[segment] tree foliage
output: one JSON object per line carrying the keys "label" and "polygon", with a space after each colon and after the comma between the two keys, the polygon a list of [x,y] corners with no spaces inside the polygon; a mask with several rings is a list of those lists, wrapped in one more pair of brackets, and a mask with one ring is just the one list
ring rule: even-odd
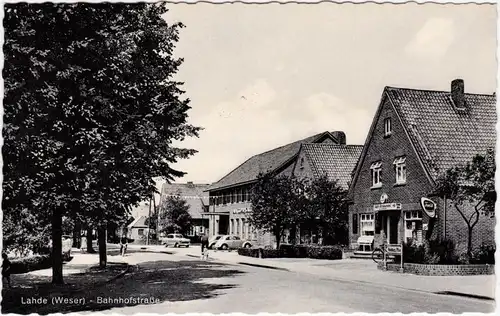
{"label": "tree foliage", "polygon": [[454,208],[460,215],[467,226],[468,232],[467,253],[470,259],[472,255],[472,236],[473,230],[479,221],[481,216],[494,216],[495,212],[496,193],[495,188],[495,165],[493,153],[490,152],[485,155],[475,155],[471,161],[464,165],[453,167],[445,171],[436,181],[436,193],[451,200]]}
{"label": "tree foliage", "polygon": [[189,212],[190,206],[188,205],[186,200],[179,196],[169,196],[160,204],[159,209],[160,213],[159,230],[164,233],[168,234],[173,233],[180,233],[184,235],[189,232],[192,226],[192,218]]}
{"label": "tree foliage", "polygon": [[251,199],[252,211],[249,218],[249,222],[258,229],[272,233],[276,238],[278,248],[282,237],[286,229],[292,228],[292,226],[297,224],[297,221],[301,213],[303,214],[306,207],[306,202],[304,194],[305,190],[305,182],[294,177],[283,175],[274,176],[272,173],[259,174],[257,178],[257,182],[253,187]]}
{"label": "tree foliage", "polygon": [[172,141],[196,135],[199,129],[187,123],[188,99],[182,99],[181,83],[171,79],[183,61],[172,56],[182,23],[169,25],[162,17],[167,11],[164,4],[141,3],[129,4],[116,3],[34,4],[20,3],[5,5],[4,85],[4,145],[3,149],[4,175],[2,208],[6,219],[23,210],[52,218],[52,229],[54,265],[54,282],[62,283],[62,262],[60,257],[62,216],[67,215],[92,225],[105,226],[107,222],[120,220],[127,216],[129,208],[150,196],[156,190],[153,176],[171,180],[184,174],[169,167],[179,159],[187,158],[196,151],[172,146]]}
{"label": "tree foliage", "polygon": [[326,174],[312,180],[307,188],[308,211],[308,220],[313,221],[320,227],[323,243],[328,244],[347,244],[348,232],[348,211],[346,199],[347,195],[347,191],[338,185],[338,181],[330,180]]}

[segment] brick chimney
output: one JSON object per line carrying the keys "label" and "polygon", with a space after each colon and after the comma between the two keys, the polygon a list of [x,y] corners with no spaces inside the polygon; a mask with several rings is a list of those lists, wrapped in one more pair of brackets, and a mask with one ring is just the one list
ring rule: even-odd
{"label": "brick chimney", "polygon": [[337,140],[339,145],[345,145],[346,143],[346,136],[344,132],[342,131],[336,131],[332,132],[332,134]]}
{"label": "brick chimney", "polygon": [[451,82],[451,97],[453,101],[454,105],[457,109],[465,109],[466,107],[465,101],[464,82],[462,79],[456,79]]}
{"label": "brick chimney", "polygon": [[193,182],[189,181],[188,183],[187,181],[187,186],[190,187],[194,187],[194,186]]}

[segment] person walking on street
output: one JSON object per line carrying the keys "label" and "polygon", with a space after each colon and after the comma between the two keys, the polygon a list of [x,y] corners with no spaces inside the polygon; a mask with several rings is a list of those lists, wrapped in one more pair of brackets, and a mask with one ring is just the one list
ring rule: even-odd
{"label": "person walking on street", "polygon": [[2,253],[3,262],[2,265],[2,282],[3,282],[5,278],[7,281],[8,287],[11,288],[11,282],[10,278],[11,272],[11,263],[6,253]]}
{"label": "person walking on street", "polygon": [[127,248],[128,241],[126,236],[122,236],[120,240],[120,253],[122,256],[126,256],[125,255]]}
{"label": "person walking on street", "polygon": [[208,258],[208,253],[209,239],[207,234],[203,234],[203,235],[201,238],[201,249],[202,259]]}
{"label": "person walking on street", "polygon": [[81,239],[81,243],[80,248],[81,253],[84,253],[87,246],[87,239],[85,235],[82,235]]}

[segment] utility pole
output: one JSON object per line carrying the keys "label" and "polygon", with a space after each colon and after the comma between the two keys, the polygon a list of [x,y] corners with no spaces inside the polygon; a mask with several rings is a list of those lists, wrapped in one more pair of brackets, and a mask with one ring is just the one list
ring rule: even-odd
{"label": "utility pole", "polygon": [[151,206],[152,198],[151,196],[149,203],[149,210],[147,222],[148,222],[148,223],[147,240],[146,245],[149,245],[150,232],[150,228],[151,224],[150,226],[151,216],[151,210],[152,204]]}

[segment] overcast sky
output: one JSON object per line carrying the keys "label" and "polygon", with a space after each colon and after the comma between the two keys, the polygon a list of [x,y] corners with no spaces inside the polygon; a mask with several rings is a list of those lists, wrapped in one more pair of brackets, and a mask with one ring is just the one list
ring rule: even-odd
{"label": "overcast sky", "polygon": [[198,139],[190,139],[182,143],[182,147],[193,148],[200,151],[188,160],[181,161],[175,167],[189,174],[176,182],[212,183],[217,181],[251,156],[324,131],[344,130],[349,144],[363,144],[385,86],[395,86],[449,91],[451,79],[464,78],[467,93],[493,93],[496,89],[496,8],[492,5],[415,5],[341,4],[322,3],[313,5],[297,4],[246,5],[242,4],[170,4],[166,19],[170,22],[182,21],[186,26],[181,32],[176,54],[185,59],[176,79],[185,81],[186,96],[191,99],[190,123],[205,128]]}

